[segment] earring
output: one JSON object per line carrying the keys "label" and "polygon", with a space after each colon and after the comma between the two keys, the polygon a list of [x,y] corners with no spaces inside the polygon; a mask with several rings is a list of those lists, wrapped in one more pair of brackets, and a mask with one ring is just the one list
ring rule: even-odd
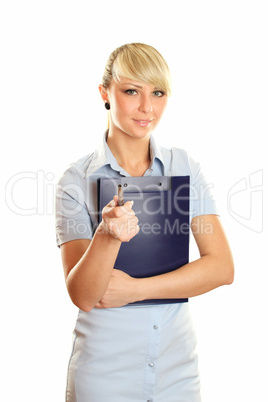
{"label": "earring", "polygon": [[107,102],[106,101],[104,105],[106,109],[106,110],[110,110],[110,104]]}

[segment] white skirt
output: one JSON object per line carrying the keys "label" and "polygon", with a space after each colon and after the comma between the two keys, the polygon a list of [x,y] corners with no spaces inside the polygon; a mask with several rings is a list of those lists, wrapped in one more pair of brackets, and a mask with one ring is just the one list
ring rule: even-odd
{"label": "white skirt", "polygon": [[196,340],[190,317],[188,303],[143,306],[131,306],[109,309],[94,309],[87,313],[79,311],[74,334],[73,349],[69,365],[66,394],[66,402],[201,402],[197,357],[195,349],[196,345]]}

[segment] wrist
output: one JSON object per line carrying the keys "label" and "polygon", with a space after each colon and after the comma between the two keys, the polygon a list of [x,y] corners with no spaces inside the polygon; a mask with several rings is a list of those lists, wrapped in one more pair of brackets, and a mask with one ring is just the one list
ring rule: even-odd
{"label": "wrist", "polygon": [[153,276],[155,277],[150,277],[140,278],[139,280],[139,284],[137,293],[138,293],[137,297],[139,297],[139,301],[146,300],[163,298],[163,296],[160,289],[158,285],[160,284],[159,280],[159,276]]}
{"label": "wrist", "polygon": [[135,281],[135,301],[141,301],[147,299],[146,290],[146,278],[133,278]]}
{"label": "wrist", "polygon": [[116,244],[120,244],[121,246],[121,241],[112,234],[111,233],[108,229],[107,226],[103,220],[102,220],[100,224],[98,226],[96,230],[96,234],[98,235],[105,236],[106,239],[111,242]]}

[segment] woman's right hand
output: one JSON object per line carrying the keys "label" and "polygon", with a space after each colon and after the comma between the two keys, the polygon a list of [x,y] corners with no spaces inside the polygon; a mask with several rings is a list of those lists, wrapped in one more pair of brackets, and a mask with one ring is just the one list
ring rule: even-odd
{"label": "woman's right hand", "polygon": [[132,209],[133,201],[128,201],[122,206],[118,206],[118,197],[114,196],[113,200],[112,200],[103,208],[102,213],[102,220],[101,225],[104,231],[113,237],[121,242],[128,242],[138,233],[140,229],[138,225],[138,219],[135,215],[135,213]]}

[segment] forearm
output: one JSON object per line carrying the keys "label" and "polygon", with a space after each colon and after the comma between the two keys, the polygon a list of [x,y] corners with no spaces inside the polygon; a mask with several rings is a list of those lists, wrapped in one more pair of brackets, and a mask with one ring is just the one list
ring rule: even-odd
{"label": "forearm", "polygon": [[100,224],[89,246],[82,257],[72,269],[66,279],[66,283],[69,294],[74,304],[84,311],[90,311],[101,298],[105,292],[107,288],[118,252],[120,248],[121,242],[113,237],[103,230]]}
{"label": "forearm", "polygon": [[232,258],[221,259],[211,255],[205,255],[199,259],[188,264],[172,272],[149,278],[140,279],[137,288],[137,300],[171,298],[188,298],[203,294],[223,285],[231,284],[233,280],[233,265]]}

